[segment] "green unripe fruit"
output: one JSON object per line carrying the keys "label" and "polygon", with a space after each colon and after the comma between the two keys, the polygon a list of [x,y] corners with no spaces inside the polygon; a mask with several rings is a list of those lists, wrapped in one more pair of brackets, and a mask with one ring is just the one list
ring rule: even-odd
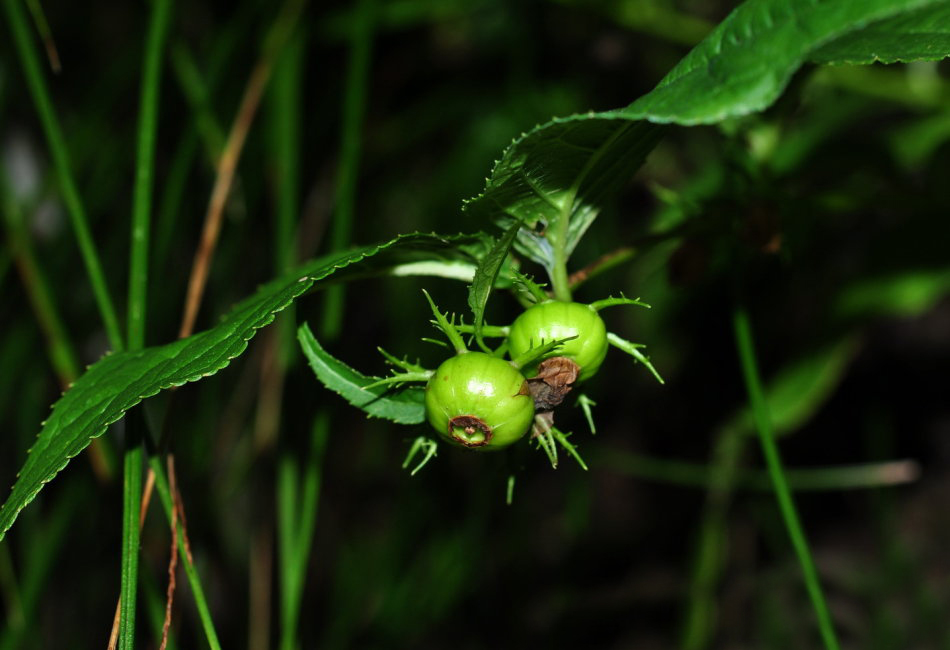
{"label": "green unripe fruit", "polygon": [[[585,304],[573,302],[549,301],[532,306],[520,315],[511,326],[508,339],[510,355],[514,358],[545,342],[572,337],[577,337],[567,341],[545,357],[566,357],[572,360],[580,367],[579,382],[587,379],[595,374],[606,356],[608,344],[605,324],[595,309]],[[536,373],[537,363],[525,369],[529,378]]]}
{"label": "green unripe fruit", "polygon": [[534,404],[525,377],[505,360],[479,352],[469,352],[448,359],[440,365],[426,386],[425,401],[427,419],[434,429],[445,439],[454,444],[471,448],[495,449],[507,446],[517,441],[529,430],[534,418]]}

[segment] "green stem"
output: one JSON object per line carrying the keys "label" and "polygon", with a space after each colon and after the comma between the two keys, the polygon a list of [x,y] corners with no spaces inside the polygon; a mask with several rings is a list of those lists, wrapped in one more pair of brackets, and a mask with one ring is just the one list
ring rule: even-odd
{"label": "green stem", "polygon": [[[276,64],[271,89],[272,107],[270,124],[272,135],[275,195],[274,271],[277,277],[290,270],[296,262],[296,255],[294,235],[299,211],[300,183],[301,88],[304,82],[305,35],[302,25],[290,39]],[[279,316],[275,325],[278,329],[278,358],[282,373],[293,359],[297,349],[294,323],[295,318],[292,306]]]}
{"label": "green stem", "polygon": [[142,491],[143,465],[143,452],[141,428],[144,424],[142,412],[140,408],[126,417],[126,448],[124,458],[122,549],[119,643],[120,650],[130,650],[134,649],[136,604],[140,535],[139,516]]}
{"label": "green stem", "polygon": [[130,350],[138,350],[144,347],[148,273],[148,253],[154,173],[155,146],[157,131],[162,54],[171,16],[172,0],[157,0],[153,3],[146,41],[142,72],[135,181],[133,195],[128,304],[127,342]]}
{"label": "green stem", "polygon": [[[507,326],[482,325],[481,332],[484,337],[491,338],[506,338],[509,333],[509,327]],[[459,332],[473,334],[475,330],[474,326],[468,325],[460,324],[455,326]]]}
{"label": "green stem", "polygon": [[740,306],[735,309],[733,320],[734,330],[740,363],[758,430],[763,453],[766,460],[780,510],[792,543],[800,563],[806,587],[814,608],[824,645],[829,650],[837,650],[839,646],[830,613],[821,588],[816,567],[800,522],[774,438],[771,419],[759,374],[749,318],[744,308]]}
{"label": "green stem", "polygon": [[[154,170],[154,156],[158,117],[159,88],[163,46],[170,21],[172,4],[170,0],[155,0],[150,17],[143,63],[135,181],[133,195],[129,279],[127,337],[130,351],[144,348],[148,269],[148,252]],[[141,411],[127,418],[127,438],[124,467],[122,568],[121,574],[120,647],[129,650],[134,648],[140,531],[139,517],[142,483],[144,452],[141,433],[144,415]]]}
{"label": "green stem", "polygon": [[[209,647],[213,650],[221,650],[221,646],[216,632],[201,582],[196,569],[189,554],[183,525],[178,525],[177,531],[179,556],[187,577]],[[172,519],[173,502],[167,476],[160,456],[152,454],[147,461],[155,476],[155,487],[169,523]]]}
{"label": "green stem", "polygon": [[202,75],[190,52],[183,43],[175,43],[170,49],[170,61],[179,87],[186,99],[192,112],[194,125],[202,139],[208,159],[213,169],[216,165],[225,143],[226,134],[216,118],[210,104],[210,94],[213,86]]}
{"label": "green stem", "polygon": [[[359,0],[356,10],[358,19],[351,34],[350,49],[350,62],[347,70],[342,111],[342,129],[340,159],[337,182],[336,207],[331,226],[330,241],[330,251],[341,250],[350,244],[352,237],[363,122],[366,106],[367,89],[370,67],[376,8],[376,0]],[[324,317],[322,325],[323,336],[330,340],[335,339],[340,331],[345,293],[343,286],[332,286],[326,292]]]}
{"label": "green stem", "polygon": [[29,31],[19,0],[2,0],[27,84],[44,130],[70,220],[111,347],[115,351],[120,351],[124,346],[115,310],[102,269],[100,259],[91,235],[85,211],[73,175],[64,139],[46,86],[38,56]]}
{"label": "green stem", "polygon": [[585,163],[562,200],[561,210],[556,223],[552,225],[549,237],[554,253],[553,268],[549,270],[551,279],[554,296],[558,301],[570,302],[572,298],[570,279],[567,272],[568,250],[568,240],[570,232],[570,221],[574,211],[574,206],[581,187],[590,172],[599,162],[602,157],[632,126],[628,123],[617,128],[590,157]]}

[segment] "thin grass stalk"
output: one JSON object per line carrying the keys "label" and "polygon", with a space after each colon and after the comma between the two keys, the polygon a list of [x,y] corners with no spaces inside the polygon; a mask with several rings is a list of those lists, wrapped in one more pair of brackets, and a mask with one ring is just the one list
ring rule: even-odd
{"label": "thin grass stalk", "polygon": [[155,148],[158,126],[158,109],[160,93],[161,65],[173,7],[171,0],[156,0],[153,5],[148,29],[143,63],[137,143],[136,169],[133,194],[127,325],[127,344],[130,351],[144,348],[147,306],[148,260],[154,178]]}
{"label": "thin grass stalk", "polygon": [[733,323],[739,359],[758,431],[762,449],[773,484],[781,514],[800,564],[806,588],[815,611],[822,640],[827,650],[839,650],[839,645],[833,623],[820,583],[817,570],[789,488],[779,452],[775,443],[769,411],[758,369],[751,327],[748,315],[743,307],[737,306],[733,315]]}
{"label": "thin grass stalk", "polygon": [[[360,159],[363,122],[366,109],[367,87],[369,78],[376,9],[376,0],[357,0],[356,17],[350,41],[350,60],[346,76],[342,109],[341,147],[336,192],[336,207],[332,220],[330,232],[330,251],[338,251],[350,245],[354,228],[356,192]],[[325,339],[332,340],[338,336],[341,327],[345,290],[343,286],[337,285],[326,289],[322,334]]]}
{"label": "thin grass stalk", "polygon": [[123,508],[121,582],[120,597],[120,616],[118,630],[118,647],[122,650],[130,650],[134,648],[136,613],[135,603],[137,594],[140,535],[139,511],[143,478],[143,453],[141,429],[144,424],[142,410],[133,410],[125,419],[126,425],[126,442],[123,469]]}
{"label": "thin grass stalk", "polygon": [[[129,278],[127,337],[129,349],[138,351],[144,347],[147,298],[148,254],[154,168],[154,157],[158,118],[159,89],[164,45],[170,21],[172,8],[171,0],[157,0],[152,5],[143,60],[136,168],[133,196]],[[128,650],[134,649],[137,597],[139,544],[141,531],[140,514],[142,492],[144,452],[142,431],[144,414],[140,411],[127,418],[123,500],[123,530],[119,632],[119,647]]]}
{"label": "thin grass stalk", "polygon": [[106,332],[113,351],[123,350],[123,341],[114,306],[102,268],[101,262],[89,228],[87,216],[74,179],[66,146],[58,119],[53,108],[37,53],[19,0],[3,0],[3,4],[26,81],[47,140],[57,174],[63,198]]}
{"label": "thin grass stalk", "polygon": [[191,110],[195,126],[204,143],[206,154],[213,167],[216,165],[225,144],[225,133],[215,116],[210,104],[211,84],[205,80],[189,50],[183,43],[175,43],[170,50],[170,58],[178,85],[186,99]]}

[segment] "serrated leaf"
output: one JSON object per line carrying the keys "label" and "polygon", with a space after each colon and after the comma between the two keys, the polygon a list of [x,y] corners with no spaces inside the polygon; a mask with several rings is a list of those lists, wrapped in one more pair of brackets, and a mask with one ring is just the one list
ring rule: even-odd
{"label": "serrated leaf", "polygon": [[387,419],[400,424],[417,424],[425,421],[424,389],[417,386],[394,390],[386,386],[378,386],[368,389],[364,388],[378,382],[381,378],[364,375],[329,354],[315,338],[309,326],[305,323],[298,328],[298,339],[303,352],[318,379],[330,390],[340,395],[352,405],[362,410],[370,416]]}
{"label": "serrated leaf", "polygon": [[517,234],[521,227],[521,222],[516,220],[505,232],[486,255],[482,259],[478,266],[469,289],[468,302],[474,317],[474,333],[479,345],[483,345],[481,332],[484,320],[484,314],[491,291],[495,284],[501,268],[507,256]]}
{"label": "serrated leaf", "polygon": [[334,276],[334,280],[356,277],[400,263],[406,254],[429,250],[437,252],[454,246],[459,239],[417,234],[403,236],[384,244],[366,247],[317,259],[262,287],[252,296],[240,303],[214,327],[185,339],[139,351],[111,354],[92,365],[54,405],[6,501],[0,510],[0,541],[4,537],[19,513],[43,487],[96,437],[100,436],[130,408],[165,389],[200,380],[221,370],[244,351],[257,330],[272,322],[277,314],[319,282]]}
{"label": "serrated leaf", "polygon": [[[939,59],[950,55],[950,41],[947,37],[949,0],[750,0],[737,8],[646,95],[625,108],[552,120],[515,139],[494,167],[482,194],[465,203],[467,211],[503,225],[510,219],[521,219],[530,227],[522,230],[515,245],[519,252],[550,270],[553,263],[552,246],[564,245],[568,255],[599,212],[605,200],[627,181],[663,134],[657,124],[708,124],[766,109],[778,98],[795,72],[807,61],[830,63]],[[560,220],[570,219],[567,242],[551,241]]]}
{"label": "serrated leaf", "polygon": [[820,48],[808,58],[814,63],[853,64],[867,64],[875,62],[890,63],[940,59],[945,57],[950,50],[950,3],[941,2],[928,5],[875,23],[864,29],[851,33]]}

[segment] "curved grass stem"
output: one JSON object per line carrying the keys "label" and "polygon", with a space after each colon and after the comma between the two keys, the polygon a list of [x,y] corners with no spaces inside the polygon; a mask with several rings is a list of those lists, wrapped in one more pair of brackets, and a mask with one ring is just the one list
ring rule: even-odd
{"label": "curved grass stem", "polygon": [[57,174],[62,195],[109,341],[114,352],[123,349],[123,342],[113,302],[107,285],[98,253],[89,228],[87,216],[76,185],[60,124],[53,107],[36,50],[19,0],[3,0],[3,4],[27,85],[44,131]]}
{"label": "curved grass stem", "polygon": [[815,611],[820,632],[826,650],[838,650],[839,646],[828,606],[822,591],[816,567],[794,503],[777,446],[774,439],[770,414],[759,374],[749,318],[744,308],[738,305],[733,314],[733,324],[739,359],[758,431],[763,453],[773,485],[781,514],[800,564],[806,588]]}

